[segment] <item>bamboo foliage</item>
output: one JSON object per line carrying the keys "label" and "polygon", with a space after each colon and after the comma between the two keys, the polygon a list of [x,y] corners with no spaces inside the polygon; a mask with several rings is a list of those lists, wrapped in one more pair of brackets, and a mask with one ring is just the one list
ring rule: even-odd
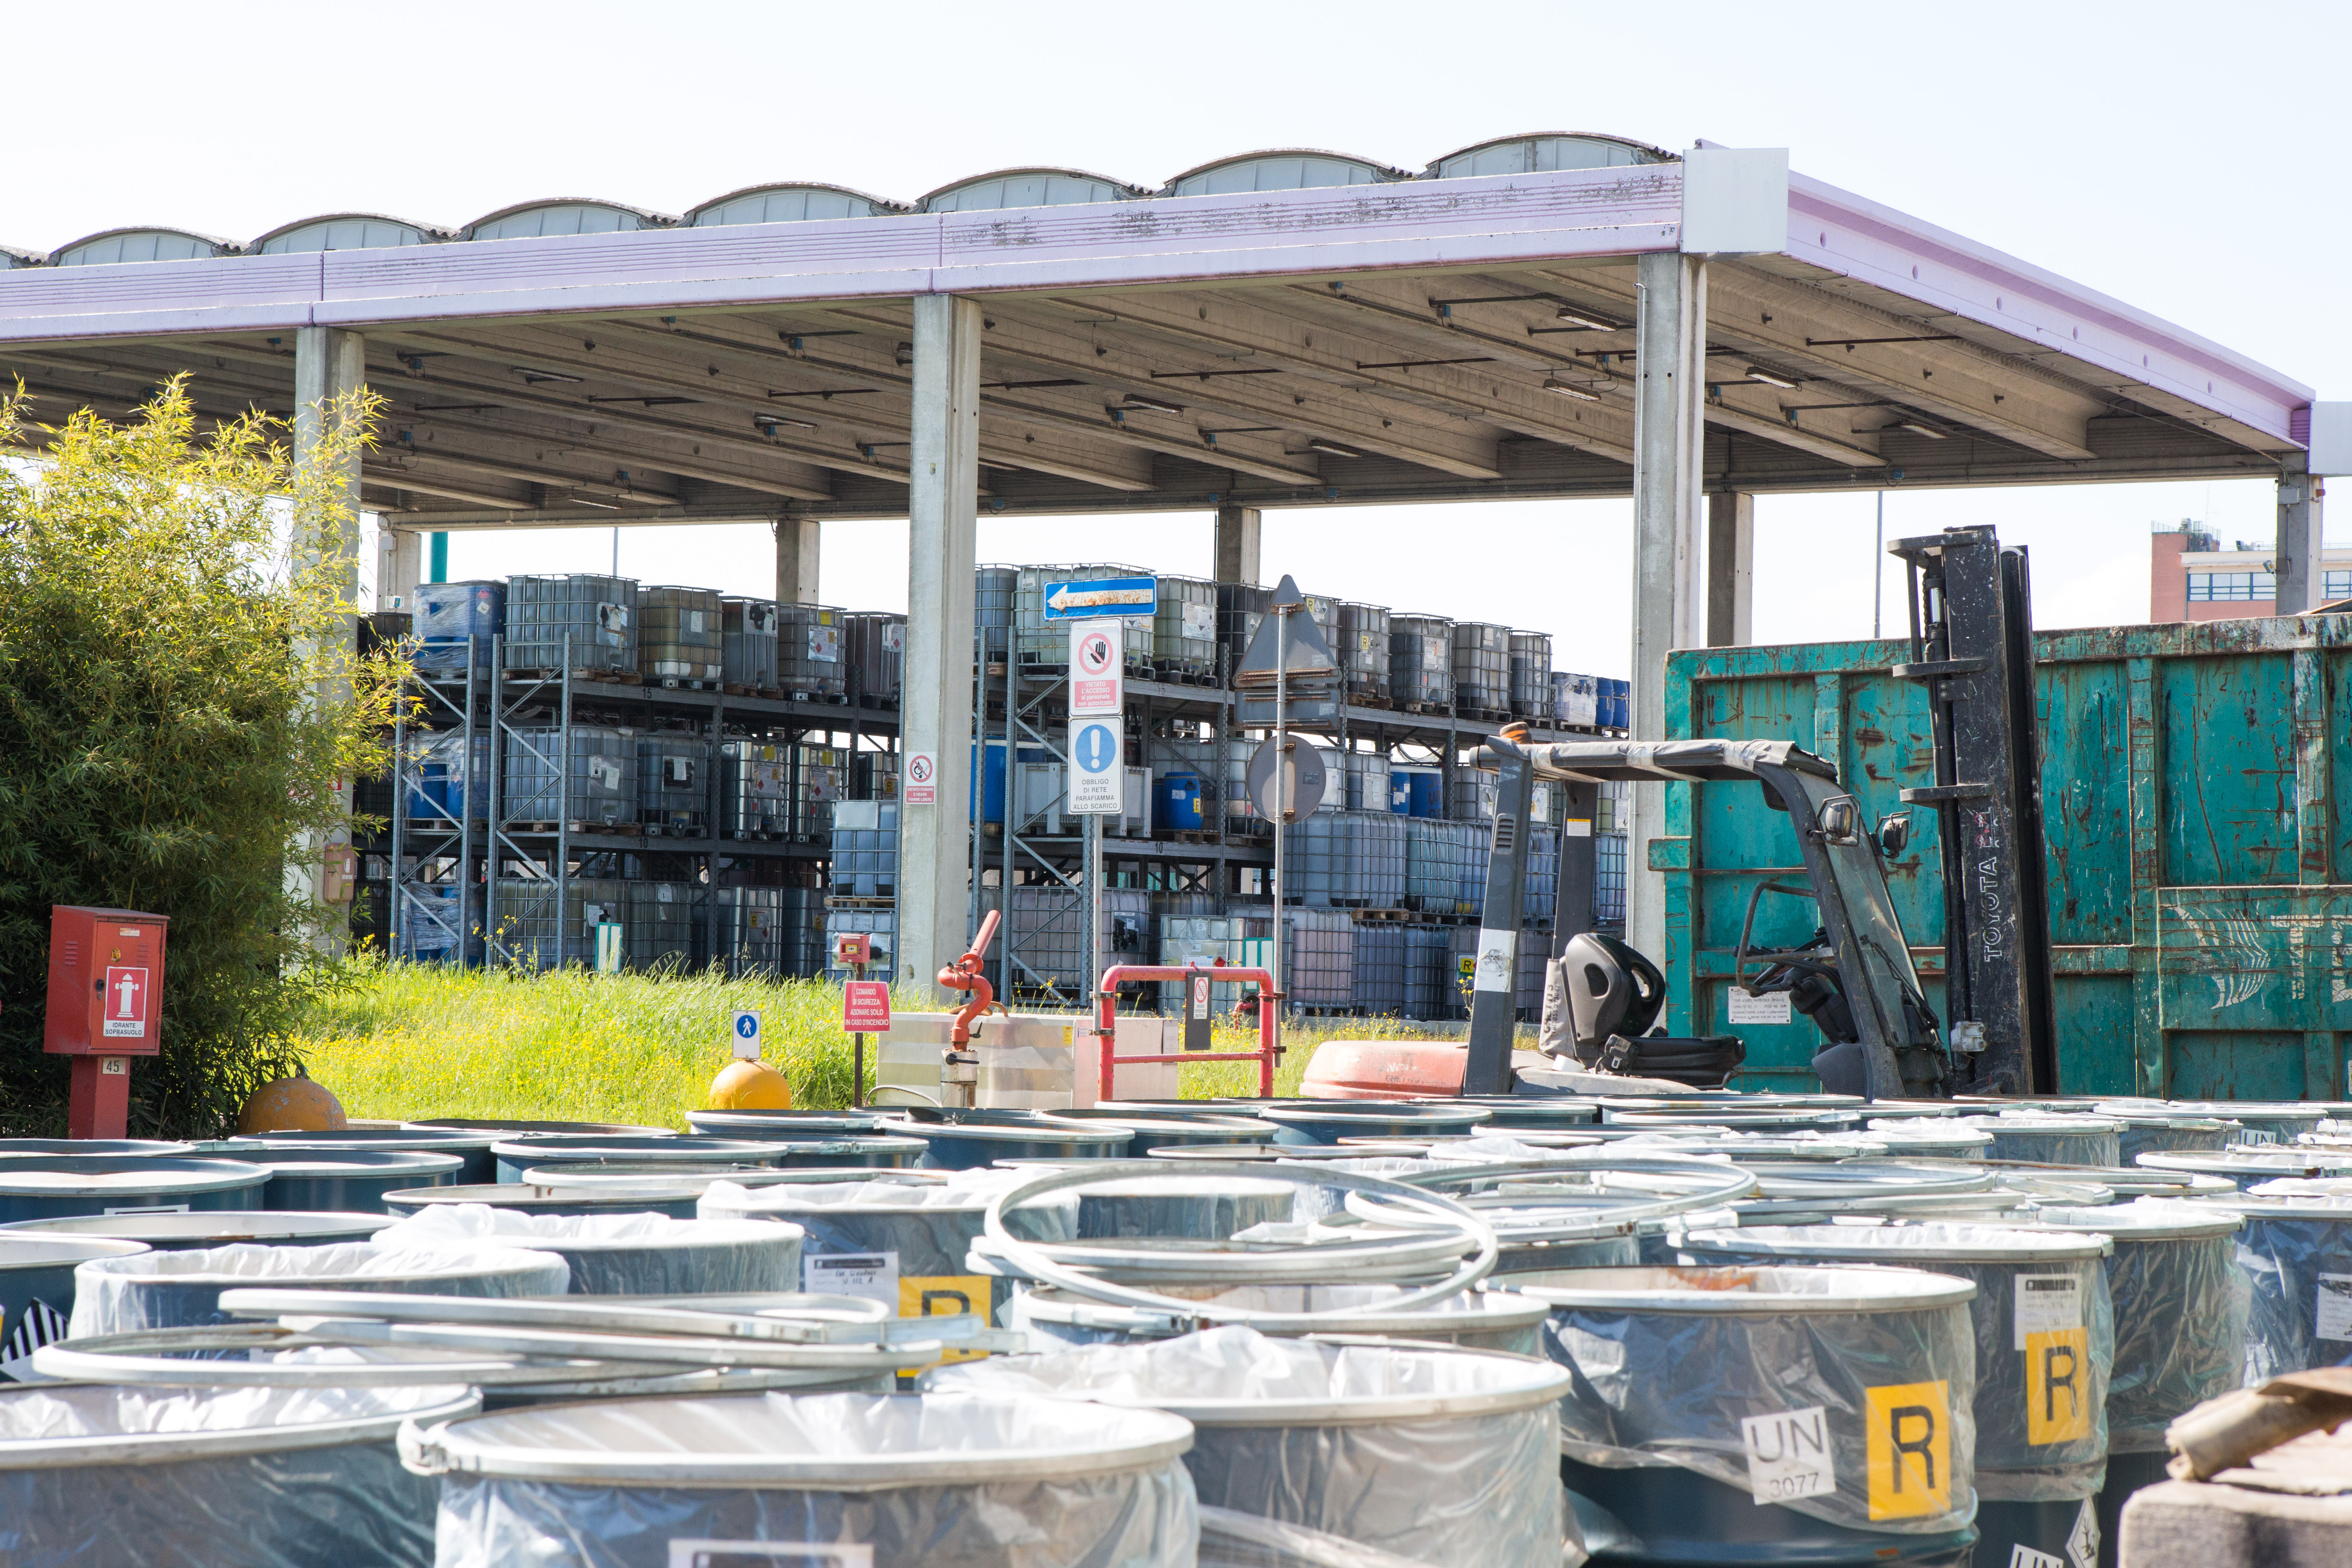
{"label": "bamboo foliage", "polygon": [[355,519],[346,483],[377,416],[377,401],[362,393],[320,411],[318,434],[299,468],[289,455],[287,426],[258,413],[216,422],[200,418],[176,379],[121,426],[81,409],[54,426],[37,422],[21,388],[1,400],[0,483],[0,1131],[26,1135],[62,1126],[66,1063],[40,1052],[51,905],[79,904],[141,910],[171,917],[159,1058],[131,1066],[133,1131],[209,1135],[227,1123],[250,1090],[295,1065],[291,1029],[303,1010],[343,982],[341,965],[318,961],[316,942],[341,926],[342,910],[313,900],[316,863],[351,830],[348,779],[378,771],[399,684],[390,659],[357,658],[352,642]]}

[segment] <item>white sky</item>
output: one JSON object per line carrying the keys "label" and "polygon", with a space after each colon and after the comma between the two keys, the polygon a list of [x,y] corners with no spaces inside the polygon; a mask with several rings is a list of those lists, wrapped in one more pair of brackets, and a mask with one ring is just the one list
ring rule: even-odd
{"label": "white sky", "polygon": [[[481,4],[166,5],[131,0],[98,28],[74,7],[26,7],[8,18],[11,154],[0,242],[47,249],[104,226],[155,223],[242,238],[319,212],[370,209],[452,226],[521,199],[588,195],[676,213],[735,187],[787,178],[833,181],[902,198],[1008,163],[1073,163],[1150,185],[1209,158],[1266,145],[1322,145],[1409,167],[1483,138],[1539,129],[1600,130],[1665,144],[1788,145],[1795,168],[2007,250],[2244,352],[2333,397],[2352,397],[2352,294],[2344,281],[2352,123],[2329,87],[2352,40],[2352,6],[2257,3],[2223,16],[2206,5],[1982,1],[1965,8],[1823,3],[1798,9],[1694,0],[1664,11],[1559,3],[1465,15],[1370,0],[1339,9],[1196,0],[1174,7],[901,2],[884,9],[798,4]],[[1264,566],[1317,592],[1550,631],[1559,667],[1625,673],[1630,509],[1623,501],[1299,510],[1268,514]],[[2055,626],[2145,618],[2149,522],[2207,519],[2226,542],[2272,536],[2266,482],[1895,492],[1886,500],[1888,536],[1985,521],[2034,551],[2037,623]],[[1759,500],[1755,635],[1759,642],[1859,636],[1870,629],[1872,498],[1848,495]],[[1204,515],[979,524],[982,561],[1108,560],[1206,575],[1211,537]],[[767,592],[773,559],[763,527],[624,531],[622,571],[654,580]],[[904,523],[838,523],[824,530],[823,597],[851,608],[904,608]],[[610,530],[456,535],[453,577],[609,565]]]}

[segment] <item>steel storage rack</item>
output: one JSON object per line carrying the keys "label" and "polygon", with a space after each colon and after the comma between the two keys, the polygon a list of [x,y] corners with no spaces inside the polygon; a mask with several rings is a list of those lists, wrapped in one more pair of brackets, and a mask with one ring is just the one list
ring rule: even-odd
{"label": "steel storage rack", "polygon": [[[415,688],[425,727],[405,715],[395,726],[391,826],[358,847],[388,868],[389,950],[415,959],[518,967],[597,963],[596,927],[615,927],[621,962],[722,963],[737,973],[809,974],[819,969],[830,810],[847,779],[895,780],[896,713],[641,681],[570,643],[568,632],[521,659],[495,637],[418,674]],[[515,579],[508,605],[613,605],[620,580],[597,576],[583,588],[555,578],[528,591]],[[604,809],[606,796],[627,799],[626,814]]]}

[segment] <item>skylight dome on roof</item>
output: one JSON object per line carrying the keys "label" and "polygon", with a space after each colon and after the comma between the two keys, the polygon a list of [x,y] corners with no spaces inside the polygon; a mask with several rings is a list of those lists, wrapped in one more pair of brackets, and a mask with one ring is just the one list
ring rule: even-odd
{"label": "skylight dome on roof", "polygon": [[338,214],[303,219],[271,231],[253,241],[247,248],[248,254],[291,254],[338,250],[394,247],[437,242],[452,237],[452,232],[374,214]]}
{"label": "skylight dome on roof", "polygon": [[86,237],[60,248],[52,257],[52,265],[68,266],[204,258],[236,254],[239,248],[231,241],[184,231],[158,228],[118,228]]}
{"label": "skylight dome on roof", "polygon": [[906,205],[845,187],[806,183],[754,186],[733,192],[692,209],[685,221],[694,227],[879,216],[908,211]]}
{"label": "skylight dome on roof", "polygon": [[1659,148],[1617,137],[1587,133],[1535,133],[1485,142],[1448,153],[1431,163],[1423,177],[1439,179],[1635,165],[1674,161],[1671,154]]}
{"label": "skylight dome on roof", "polygon": [[1015,168],[979,175],[941,187],[920,199],[919,210],[928,213],[1006,209],[1135,200],[1149,195],[1144,189],[1100,174],[1066,168]]}
{"label": "skylight dome on roof", "polygon": [[1336,153],[1310,150],[1277,150],[1249,153],[1204,164],[1174,176],[1162,193],[1169,197],[1289,190],[1376,184],[1409,178],[1405,171]]}
{"label": "skylight dome on roof", "polygon": [[460,234],[466,240],[488,240],[625,232],[670,226],[677,219],[641,209],[593,200],[565,199],[521,204],[494,212],[469,224]]}

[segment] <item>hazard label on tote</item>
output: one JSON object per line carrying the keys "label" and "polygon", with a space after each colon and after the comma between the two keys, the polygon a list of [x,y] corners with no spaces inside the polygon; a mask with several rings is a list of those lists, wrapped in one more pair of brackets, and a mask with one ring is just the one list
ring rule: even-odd
{"label": "hazard label on tote", "polygon": [[1865,1460],[1869,1517],[1873,1522],[1937,1515],[1949,1510],[1951,1500],[1950,1410],[1948,1382],[1937,1381],[1865,1389]]}

